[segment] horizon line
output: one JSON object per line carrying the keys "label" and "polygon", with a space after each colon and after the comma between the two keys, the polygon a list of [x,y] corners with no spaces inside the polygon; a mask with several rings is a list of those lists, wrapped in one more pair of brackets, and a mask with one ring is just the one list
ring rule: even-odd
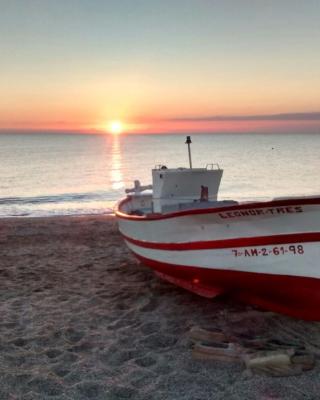
{"label": "horizon line", "polygon": [[[251,130],[245,131],[192,131],[194,132],[186,131],[173,131],[143,132],[124,132],[120,134],[116,135],[108,132],[93,130],[77,130],[55,129],[0,129],[0,135],[5,134],[39,134],[82,135],[88,135],[105,136],[116,137],[136,135],[185,135],[189,136],[192,135],[224,135],[235,134],[240,135],[247,134],[260,135],[266,134],[270,135],[277,134],[275,135],[297,134],[305,134],[304,132],[290,131],[273,131],[275,132],[267,131]],[[307,134],[320,134],[320,130],[315,132],[307,132]]]}

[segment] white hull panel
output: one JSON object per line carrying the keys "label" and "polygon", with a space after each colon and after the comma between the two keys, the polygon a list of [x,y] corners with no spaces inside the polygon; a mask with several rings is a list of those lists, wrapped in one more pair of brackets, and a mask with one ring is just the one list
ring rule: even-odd
{"label": "white hull panel", "polygon": [[315,263],[314,260],[320,260],[320,248],[318,243],[305,243],[299,244],[295,243],[287,244],[283,246],[258,246],[232,249],[176,251],[156,250],[138,246],[126,241],[127,246],[136,254],[142,257],[164,263],[187,267],[198,267],[208,269],[241,271],[245,272],[306,277],[316,278],[320,279],[320,263]]}

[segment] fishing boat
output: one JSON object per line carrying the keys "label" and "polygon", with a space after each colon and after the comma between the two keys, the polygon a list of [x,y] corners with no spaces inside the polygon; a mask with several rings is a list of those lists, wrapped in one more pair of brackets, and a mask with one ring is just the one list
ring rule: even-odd
{"label": "fishing boat", "polygon": [[162,164],[152,169],[152,185],[142,186],[139,181],[135,181],[134,187],[126,190],[127,194],[116,206],[116,215],[121,233],[128,247],[141,262],[154,270],[159,277],[209,299],[222,294],[228,294],[238,300],[277,312],[308,320],[320,320],[320,196],[276,198],[269,201],[238,202],[218,199],[218,194],[223,171],[218,165],[211,164],[203,168],[193,168],[190,148],[191,138],[187,137],[189,157],[189,168],[168,168]]}

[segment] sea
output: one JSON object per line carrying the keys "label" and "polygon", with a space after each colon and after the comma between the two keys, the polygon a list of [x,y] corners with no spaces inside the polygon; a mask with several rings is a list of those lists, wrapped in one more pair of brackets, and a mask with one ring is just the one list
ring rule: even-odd
{"label": "sea", "polygon": [[[0,217],[35,217],[63,215],[109,214],[113,212],[116,202],[125,195],[124,190],[133,186],[133,181],[139,179],[142,184],[151,184],[151,169],[160,164],[169,167],[188,167],[189,163],[185,135],[177,134],[152,134],[110,135],[47,133],[4,133],[0,134]],[[279,134],[273,133],[263,134],[241,133],[205,134],[195,133],[191,135],[192,140],[191,149],[193,167],[204,167],[208,164],[216,164],[224,171],[219,195],[219,199],[232,199],[241,201],[260,200],[291,196],[310,196],[320,194],[320,181],[319,177],[320,165],[320,134]]]}

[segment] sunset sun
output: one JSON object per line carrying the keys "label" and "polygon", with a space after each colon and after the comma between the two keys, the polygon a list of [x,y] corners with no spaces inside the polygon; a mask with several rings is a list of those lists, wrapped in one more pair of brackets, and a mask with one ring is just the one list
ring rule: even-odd
{"label": "sunset sun", "polygon": [[117,120],[118,121],[111,121],[108,125],[108,131],[113,134],[116,135],[121,134],[123,131],[124,127],[122,122]]}

